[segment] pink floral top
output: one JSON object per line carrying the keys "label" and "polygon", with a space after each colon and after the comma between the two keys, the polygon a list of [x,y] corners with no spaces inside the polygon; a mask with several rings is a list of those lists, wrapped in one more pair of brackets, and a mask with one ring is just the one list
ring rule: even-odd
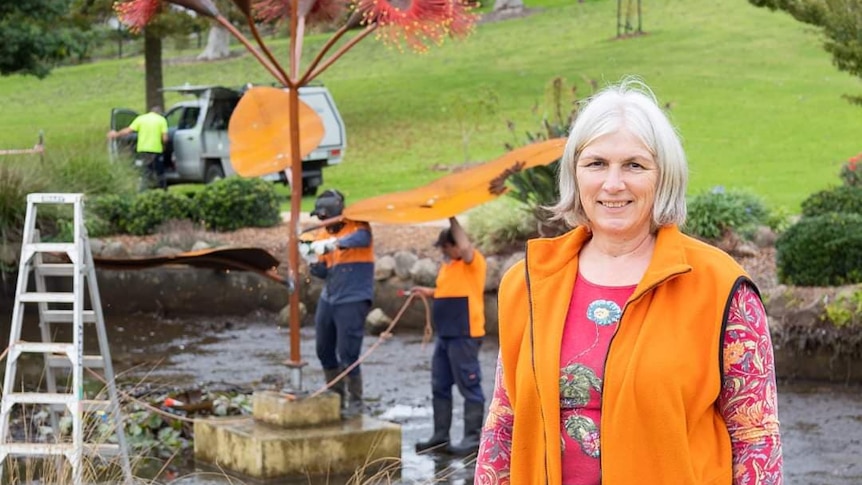
{"label": "pink floral top", "polygon": [[[733,297],[728,314],[723,353],[724,372],[722,388],[717,405],[727,424],[733,449],[734,485],[780,485],[782,481],[782,457],[777,414],[776,389],[772,348],[765,311],[761,301],[751,286],[743,283]],[[600,409],[604,358],[625,304],[635,287],[603,287],[591,284],[578,276],[565,325],[561,358],[560,396],[561,401],[562,476],[564,485],[597,485],[601,483],[600,456]],[[509,468],[514,417],[503,383],[501,366],[498,359],[494,395],[491,402],[476,464],[475,483],[480,485],[509,484]]]}

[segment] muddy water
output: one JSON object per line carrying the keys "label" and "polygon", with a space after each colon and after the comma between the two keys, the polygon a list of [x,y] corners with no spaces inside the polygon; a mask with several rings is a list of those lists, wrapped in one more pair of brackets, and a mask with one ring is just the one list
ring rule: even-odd
{"label": "muddy water", "polygon": [[[289,375],[283,363],[289,352],[288,330],[277,326],[272,314],[243,318],[176,320],[142,316],[108,319],[108,331],[116,373],[124,379],[169,388],[181,388],[201,385],[246,388],[269,388],[287,380]],[[862,484],[862,388],[782,383],[780,387],[779,408],[784,448],[786,484],[839,485]],[[403,425],[402,484],[433,483],[471,484],[472,470],[470,465],[459,460],[415,455],[413,445],[431,435],[430,362],[433,345],[423,345],[421,334],[398,332],[396,328],[395,335],[377,348],[363,364],[369,413]],[[313,390],[322,384],[322,375],[314,353],[313,329],[301,329],[301,356],[309,364],[303,371],[304,387]],[[216,474],[204,474],[209,469],[190,466],[180,470],[180,477],[172,483],[191,485],[234,483]],[[481,353],[486,396],[490,396],[497,346],[494,338],[487,338]],[[460,439],[461,403],[459,395],[456,399],[453,438]],[[37,339],[37,324],[29,320],[25,326],[25,338]],[[38,379],[39,368],[23,366],[27,379]],[[4,318],[0,330],[3,348],[8,334],[8,318]],[[369,336],[365,340],[365,348],[370,347],[378,338]],[[94,346],[95,342],[88,339],[87,346]],[[322,483],[342,483],[330,480]]]}

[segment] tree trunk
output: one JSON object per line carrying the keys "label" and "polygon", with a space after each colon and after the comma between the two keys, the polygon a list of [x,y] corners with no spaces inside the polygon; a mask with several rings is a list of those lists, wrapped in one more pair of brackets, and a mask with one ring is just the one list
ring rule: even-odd
{"label": "tree trunk", "polygon": [[163,85],[162,58],[162,40],[157,34],[150,29],[145,29],[144,36],[144,45],[146,92],[146,101],[145,112],[156,105],[164,109],[164,96],[162,91]]}
{"label": "tree trunk", "polygon": [[229,56],[230,52],[229,46],[230,34],[223,26],[213,25],[210,29],[208,35],[207,44],[203,52],[197,56],[197,60],[212,60],[225,58]]}
{"label": "tree trunk", "polygon": [[523,0],[495,0],[493,8],[493,12],[508,11],[517,12],[523,10],[524,6]]}

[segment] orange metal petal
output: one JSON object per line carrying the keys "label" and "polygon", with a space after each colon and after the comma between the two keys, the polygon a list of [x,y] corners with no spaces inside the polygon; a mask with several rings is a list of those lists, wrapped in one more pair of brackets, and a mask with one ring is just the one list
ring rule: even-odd
{"label": "orange metal petal", "polygon": [[[289,108],[289,94],[284,90],[271,87],[252,87],[242,97],[230,119],[228,131],[231,163],[238,174],[245,177],[255,177],[283,170],[291,166],[291,152]],[[319,115],[300,99],[299,114],[300,156],[305,157],[318,146],[324,135],[324,125]]]}
{"label": "orange metal petal", "polygon": [[343,215],[347,218],[360,221],[391,223],[416,223],[442,219],[457,215],[473,207],[489,201],[505,192],[504,184],[507,177],[513,173],[536,166],[549,164],[561,158],[566,142],[566,138],[557,138],[535,143],[514,150],[497,159],[468,169],[445,176],[419,188],[375,197],[360,201],[345,208]]}

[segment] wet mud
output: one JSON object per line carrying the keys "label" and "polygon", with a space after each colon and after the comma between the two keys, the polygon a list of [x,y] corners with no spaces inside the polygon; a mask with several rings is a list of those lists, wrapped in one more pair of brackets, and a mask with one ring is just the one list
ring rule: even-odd
{"label": "wet mud", "polygon": [[[289,356],[289,330],[276,325],[276,315],[262,314],[243,318],[166,319],[150,316],[109,317],[107,324],[116,375],[123,381],[170,389],[192,388],[200,386],[242,389],[271,389],[289,385],[290,371],[283,363]],[[779,381],[779,407],[785,463],[785,483],[812,485],[862,485],[862,387]],[[434,483],[471,484],[473,471],[469,462],[443,456],[417,455],[413,449],[416,442],[427,438],[432,432],[431,411],[430,362],[434,343],[423,343],[422,335],[411,331],[399,331],[396,326],[394,335],[383,342],[362,362],[368,414],[401,424],[403,432],[401,482],[405,484],[427,484]],[[303,388],[314,391],[323,384],[323,376],[314,352],[314,330],[307,327],[301,329],[301,359],[308,363],[303,370]],[[191,485],[235,483],[206,467],[189,465],[173,483]],[[481,353],[484,390],[489,401],[492,392],[494,368],[498,349],[495,337],[487,337]],[[458,441],[462,434],[462,401],[456,391],[452,438]],[[31,318],[25,325],[25,339],[38,339],[38,324]],[[41,369],[22,365],[25,380],[38,379]],[[8,319],[4,319],[0,334],[4,349],[9,334]],[[363,348],[368,349],[379,339],[375,336],[366,336]],[[317,482],[304,479],[296,483],[313,484]],[[86,345],[95,349],[95,342],[88,339]],[[345,483],[331,479],[319,483]]]}

